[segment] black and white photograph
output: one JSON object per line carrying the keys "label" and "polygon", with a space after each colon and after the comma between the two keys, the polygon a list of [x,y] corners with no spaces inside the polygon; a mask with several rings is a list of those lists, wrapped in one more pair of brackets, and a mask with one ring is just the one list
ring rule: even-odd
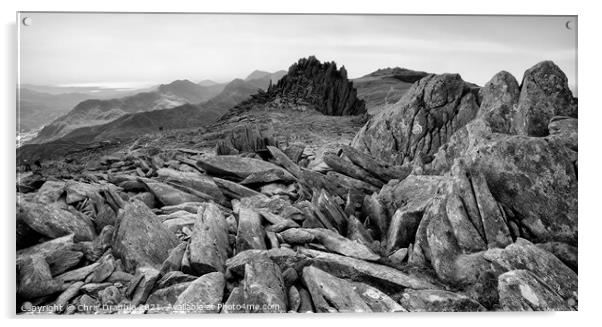
{"label": "black and white photograph", "polygon": [[348,313],[410,315],[414,312],[468,312],[579,311],[578,266],[578,15],[536,15],[356,13],[264,13],[21,11],[16,13],[16,124],[14,184],[7,185],[16,203],[13,250],[15,270],[12,314],[17,317],[86,316],[265,314]]}

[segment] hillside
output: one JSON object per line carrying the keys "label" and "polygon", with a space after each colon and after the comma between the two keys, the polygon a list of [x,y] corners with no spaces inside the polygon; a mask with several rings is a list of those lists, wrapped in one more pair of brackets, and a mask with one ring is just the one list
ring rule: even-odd
{"label": "hillside", "polygon": [[172,108],[189,103],[197,103],[207,100],[220,92],[223,86],[217,85],[204,87],[186,80],[178,80],[169,84],[161,85],[155,91],[138,93],[127,97],[104,100],[96,99],[87,100],[79,103],[69,112],[45,126],[31,143],[42,143],[55,140],[78,128],[105,124],[127,114]]}

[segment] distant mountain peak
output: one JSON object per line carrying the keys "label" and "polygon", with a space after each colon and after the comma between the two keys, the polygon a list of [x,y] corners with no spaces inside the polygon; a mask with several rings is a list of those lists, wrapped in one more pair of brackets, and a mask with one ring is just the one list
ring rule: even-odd
{"label": "distant mountain peak", "polygon": [[263,78],[271,74],[267,71],[255,70],[245,78],[245,81],[249,81],[251,80]]}

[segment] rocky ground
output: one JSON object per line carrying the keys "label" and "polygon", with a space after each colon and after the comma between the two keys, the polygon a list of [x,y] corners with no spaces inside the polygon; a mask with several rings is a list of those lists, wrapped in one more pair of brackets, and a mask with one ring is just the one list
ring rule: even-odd
{"label": "rocky ground", "polygon": [[520,86],[512,75],[500,71],[482,89],[462,80],[458,74],[428,75],[415,83],[399,101],[373,116],[337,116],[367,111],[347,82],[346,73],[329,64],[315,64],[310,57],[290,68],[287,78],[239,106],[207,128],[142,137],[132,142],[89,151],[62,163],[42,163],[42,169],[17,175],[17,314],[156,313],[351,312],[577,310],[577,102],[568,89],[565,75],[552,62],[543,62],[528,70]]}

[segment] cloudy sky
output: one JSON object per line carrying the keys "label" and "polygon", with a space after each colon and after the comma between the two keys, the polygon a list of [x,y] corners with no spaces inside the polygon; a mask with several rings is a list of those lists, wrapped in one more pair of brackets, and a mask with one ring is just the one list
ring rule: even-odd
{"label": "cloudy sky", "polygon": [[567,75],[571,86],[576,89],[577,40],[576,17],[506,16],[375,16],[321,15],[232,15],[200,14],[103,14],[25,13],[33,20],[30,26],[20,25],[20,83],[52,85],[125,87],[141,87],[185,78],[195,81],[209,79],[222,82],[247,75],[256,69],[270,71],[285,69],[301,57],[313,55],[324,61],[334,61],[346,67],[351,77],[359,77],[380,68],[397,66],[436,73],[451,72],[460,73],[465,80],[482,85],[500,70],[508,70],[520,80],[524,71],[539,61],[548,59],[556,62]]}

